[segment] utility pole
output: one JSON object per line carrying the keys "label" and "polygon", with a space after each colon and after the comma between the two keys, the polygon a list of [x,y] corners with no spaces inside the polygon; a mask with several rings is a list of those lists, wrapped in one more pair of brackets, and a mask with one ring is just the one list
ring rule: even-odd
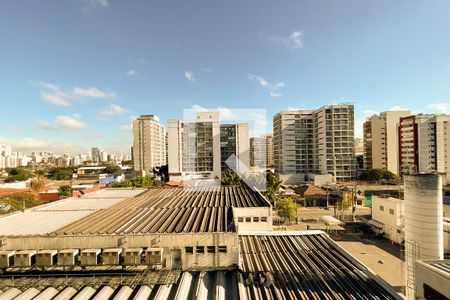
{"label": "utility pole", "polygon": [[357,186],[358,170],[355,170],[355,175],[354,187],[354,191],[352,205],[352,221],[355,222],[356,220],[355,214],[357,202]]}

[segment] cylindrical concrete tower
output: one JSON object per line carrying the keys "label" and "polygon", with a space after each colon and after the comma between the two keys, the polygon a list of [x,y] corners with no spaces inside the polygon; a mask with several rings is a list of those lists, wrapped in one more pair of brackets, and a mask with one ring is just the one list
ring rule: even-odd
{"label": "cylindrical concrete tower", "polygon": [[419,259],[424,260],[436,260],[443,259],[443,215],[442,180],[440,175],[436,174],[418,174],[414,175],[404,175],[404,192],[405,204],[404,208],[405,218],[405,251],[406,273],[406,287],[407,299],[414,299],[414,282],[415,278],[414,265],[415,261]]}

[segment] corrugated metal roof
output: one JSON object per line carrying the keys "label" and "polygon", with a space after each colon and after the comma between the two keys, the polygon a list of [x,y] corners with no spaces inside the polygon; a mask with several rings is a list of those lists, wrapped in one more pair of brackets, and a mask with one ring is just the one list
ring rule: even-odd
{"label": "corrugated metal roof", "polygon": [[389,291],[357,264],[346,257],[326,235],[320,234],[311,235],[250,235],[240,236],[240,249],[243,273],[239,274],[239,285],[241,295],[245,295],[247,299],[358,299],[399,299],[394,291]]}
{"label": "corrugated metal roof", "polygon": [[[34,299],[113,299],[117,300],[136,299],[226,299],[234,300],[238,298],[237,279],[235,271],[214,271],[212,272],[185,272],[175,281],[168,281],[165,285],[162,281],[156,284],[131,286],[116,284],[110,285],[79,285],[84,281],[73,277],[69,277],[68,282],[74,284],[73,286],[62,283],[61,285],[42,285],[42,280],[30,278],[23,279],[27,282],[27,287],[17,287],[5,288],[2,293],[0,289],[0,298],[5,295],[22,299],[32,299],[30,298],[23,298],[33,294]],[[223,295],[223,298],[217,298],[216,295]],[[47,280],[52,281],[49,277]]]}
{"label": "corrugated metal roof", "polygon": [[6,216],[0,218],[0,235],[9,235],[13,236],[22,235],[41,235],[48,234],[91,214],[97,211],[105,209],[114,205],[126,199],[140,194],[147,189],[104,189],[79,198],[69,198],[44,205]]}
{"label": "corrugated metal roof", "polygon": [[226,186],[219,188],[155,188],[113,206],[108,209],[97,212],[55,231],[54,234],[97,234],[132,233],[169,233],[192,232],[226,232],[234,230],[232,214],[232,207],[270,207],[269,203],[259,194],[247,187],[235,186]]}

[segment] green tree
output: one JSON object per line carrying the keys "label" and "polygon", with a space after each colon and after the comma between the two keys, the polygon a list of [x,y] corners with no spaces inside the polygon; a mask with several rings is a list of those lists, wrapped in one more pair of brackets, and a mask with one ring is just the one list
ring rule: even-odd
{"label": "green tree", "polygon": [[51,179],[56,180],[70,180],[72,177],[74,172],[74,168],[70,167],[58,167],[51,169],[49,173]]}
{"label": "green tree", "polygon": [[68,185],[63,185],[58,188],[58,194],[63,197],[70,197],[72,194],[72,187]]}
{"label": "green tree", "polygon": [[5,180],[5,182],[25,181],[26,180],[31,179],[29,178],[34,177],[34,174],[30,171],[26,169],[22,168],[13,168],[8,171],[8,176]]}
{"label": "green tree", "polygon": [[45,189],[46,185],[44,177],[40,176],[36,176],[31,182],[30,186],[34,193],[38,196],[41,191]]}
{"label": "green tree", "polygon": [[112,184],[112,187],[134,187],[145,188],[158,187],[162,185],[162,181],[156,180],[152,177],[150,176],[144,176],[146,177],[140,176],[136,176],[136,177]]}
{"label": "green tree", "polygon": [[114,165],[110,164],[112,165],[107,165],[105,169],[104,168],[103,172],[109,174],[114,174],[122,171],[122,168],[121,167],[117,165]]}
{"label": "green tree", "polygon": [[296,217],[297,216],[297,212],[298,206],[294,201],[293,199],[289,197],[290,198],[285,198],[279,199],[276,203],[276,209],[279,217],[289,220]]}
{"label": "green tree", "polygon": [[242,182],[240,176],[230,169],[226,169],[222,174],[221,179],[221,184],[224,185],[241,185]]}
{"label": "green tree", "polygon": [[388,170],[382,169],[367,169],[369,170],[365,170],[360,174],[359,179],[363,181],[373,182],[388,181],[396,181],[398,180],[398,176]]}
{"label": "green tree", "polygon": [[269,171],[267,171],[266,174],[266,189],[263,193],[272,204],[273,204],[278,200],[279,200],[281,194],[280,190],[282,183],[282,181],[276,175]]}
{"label": "green tree", "polygon": [[6,214],[12,212],[21,210],[25,208],[33,207],[41,204],[41,202],[35,198],[32,194],[22,193],[16,193],[0,197],[0,214]]}

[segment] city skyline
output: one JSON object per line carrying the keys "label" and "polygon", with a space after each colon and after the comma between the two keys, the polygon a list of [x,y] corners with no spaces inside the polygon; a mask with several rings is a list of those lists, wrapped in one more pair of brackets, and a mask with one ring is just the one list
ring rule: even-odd
{"label": "city skyline", "polygon": [[[185,108],[267,109],[269,134],[272,115],[290,109],[310,109],[335,103],[350,102],[355,103],[355,135],[362,138],[362,125],[366,116],[391,109],[409,109],[414,113],[449,113],[450,93],[447,88],[450,71],[450,42],[444,38],[450,23],[445,13],[449,7],[448,1],[436,1],[434,7],[423,3],[350,3],[346,6],[321,2],[258,5],[258,14],[253,13],[256,2],[241,4],[235,9],[237,3],[152,3],[136,2],[132,5],[103,0],[99,1],[49,2],[29,3],[26,10],[18,3],[5,3],[0,13],[0,33],[4,40],[0,58],[4,72],[0,76],[2,115],[0,122],[0,144],[10,144],[18,151],[84,152],[97,145],[111,152],[128,152],[132,142],[131,121],[138,115],[157,114],[166,127],[168,119],[180,119]],[[428,22],[416,22],[422,18]]]}

